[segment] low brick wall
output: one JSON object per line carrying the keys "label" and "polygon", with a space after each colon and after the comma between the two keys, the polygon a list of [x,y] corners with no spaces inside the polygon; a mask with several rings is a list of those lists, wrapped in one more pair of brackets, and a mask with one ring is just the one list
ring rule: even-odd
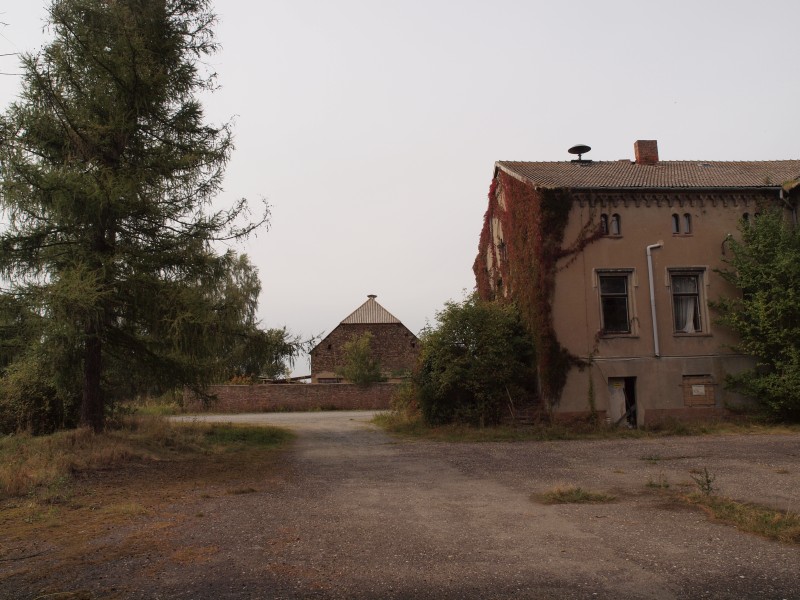
{"label": "low brick wall", "polygon": [[216,412],[231,413],[254,412],[298,411],[336,409],[347,410],[381,410],[389,408],[391,397],[398,385],[389,383],[377,383],[365,388],[351,384],[267,384],[245,385],[224,385],[210,386],[209,393],[217,398],[206,404],[189,391],[184,392],[184,407],[191,412]]}

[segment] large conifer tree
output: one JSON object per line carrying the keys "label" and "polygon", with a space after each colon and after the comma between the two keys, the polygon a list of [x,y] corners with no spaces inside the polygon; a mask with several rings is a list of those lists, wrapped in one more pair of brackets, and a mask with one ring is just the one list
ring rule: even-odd
{"label": "large conifer tree", "polygon": [[229,125],[207,125],[197,94],[213,86],[213,76],[201,68],[203,59],[216,50],[213,32],[214,19],[207,0],[53,0],[48,13],[52,40],[40,53],[23,57],[24,78],[21,95],[0,120],[0,160],[4,230],[0,235],[0,269],[8,292],[42,320],[42,329],[34,341],[42,346],[66,340],[79,371],[80,421],[96,430],[103,428],[105,396],[114,384],[110,373],[123,377],[142,364],[151,376],[175,383],[199,384],[210,372],[208,359],[220,349],[226,328],[253,324],[259,286],[255,271],[243,257],[214,251],[213,241],[242,238],[258,224],[239,222],[247,207],[242,200],[226,211],[211,211],[210,202],[220,190],[222,174],[232,148]]}

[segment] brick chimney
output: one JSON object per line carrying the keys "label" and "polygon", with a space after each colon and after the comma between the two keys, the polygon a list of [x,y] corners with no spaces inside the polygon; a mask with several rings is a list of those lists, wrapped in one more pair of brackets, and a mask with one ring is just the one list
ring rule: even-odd
{"label": "brick chimney", "polygon": [[658,153],[657,140],[638,140],[634,143],[635,157],[636,164],[645,165],[653,165],[657,164],[659,160]]}

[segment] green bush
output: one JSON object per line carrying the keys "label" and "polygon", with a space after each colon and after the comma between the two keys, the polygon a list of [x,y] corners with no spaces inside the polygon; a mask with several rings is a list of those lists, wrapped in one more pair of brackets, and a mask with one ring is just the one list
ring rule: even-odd
{"label": "green bush", "polygon": [[425,421],[432,425],[459,422],[482,426],[498,423],[509,400],[531,395],[535,389],[534,348],[514,306],[480,300],[475,293],[461,302],[449,302],[436,315],[436,326],[424,329],[421,335],[420,367],[415,377],[420,407]]}
{"label": "green bush", "polygon": [[343,345],[343,352],[344,364],[338,369],[337,374],[352,383],[363,386],[369,385],[383,380],[380,364],[373,356],[371,346],[373,334],[367,331],[360,336],[355,336]]}
{"label": "green bush", "polygon": [[27,431],[35,435],[47,434],[63,428],[77,426],[79,415],[80,397],[77,386],[65,385],[53,375],[39,357],[25,356],[17,360],[8,367],[0,379],[0,434],[14,433],[20,431]]}
{"label": "green bush", "polygon": [[727,386],[757,400],[768,415],[775,419],[800,421],[800,232],[784,220],[781,209],[772,209],[741,225],[742,241],[729,240],[732,256],[725,261],[730,267],[720,272],[723,277],[741,291],[740,295],[721,299],[710,304],[719,314],[718,322],[729,327],[737,333],[740,340],[734,349],[756,359],[756,368],[728,377]]}

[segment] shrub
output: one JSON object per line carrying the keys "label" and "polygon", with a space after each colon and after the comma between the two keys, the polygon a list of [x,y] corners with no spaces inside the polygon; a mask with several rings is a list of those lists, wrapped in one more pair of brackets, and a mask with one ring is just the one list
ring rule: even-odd
{"label": "shrub", "polygon": [[533,369],[534,349],[531,339],[525,331],[515,306],[481,300],[474,293],[461,302],[449,302],[436,315],[437,326],[424,329],[421,334],[420,367],[415,377],[421,411],[426,422],[433,425],[460,422],[483,426],[499,423],[505,405],[512,397],[528,396],[535,388],[535,374]]}
{"label": "shrub", "polygon": [[339,369],[337,374],[347,380],[357,385],[366,386],[383,380],[380,364],[373,356],[371,345],[373,337],[372,332],[366,331],[360,336],[355,336],[343,345],[344,364]]}
{"label": "shrub", "polygon": [[800,230],[787,224],[779,208],[764,212],[749,223],[741,222],[742,241],[729,239],[732,257],[725,261],[730,267],[720,272],[723,277],[741,291],[741,295],[721,299],[710,305],[719,312],[718,322],[732,328],[741,338],[735,349],[756,359],[756,368],[727,377],[728,386],[756,399],[767,414],[776,419],[800,421]]}

